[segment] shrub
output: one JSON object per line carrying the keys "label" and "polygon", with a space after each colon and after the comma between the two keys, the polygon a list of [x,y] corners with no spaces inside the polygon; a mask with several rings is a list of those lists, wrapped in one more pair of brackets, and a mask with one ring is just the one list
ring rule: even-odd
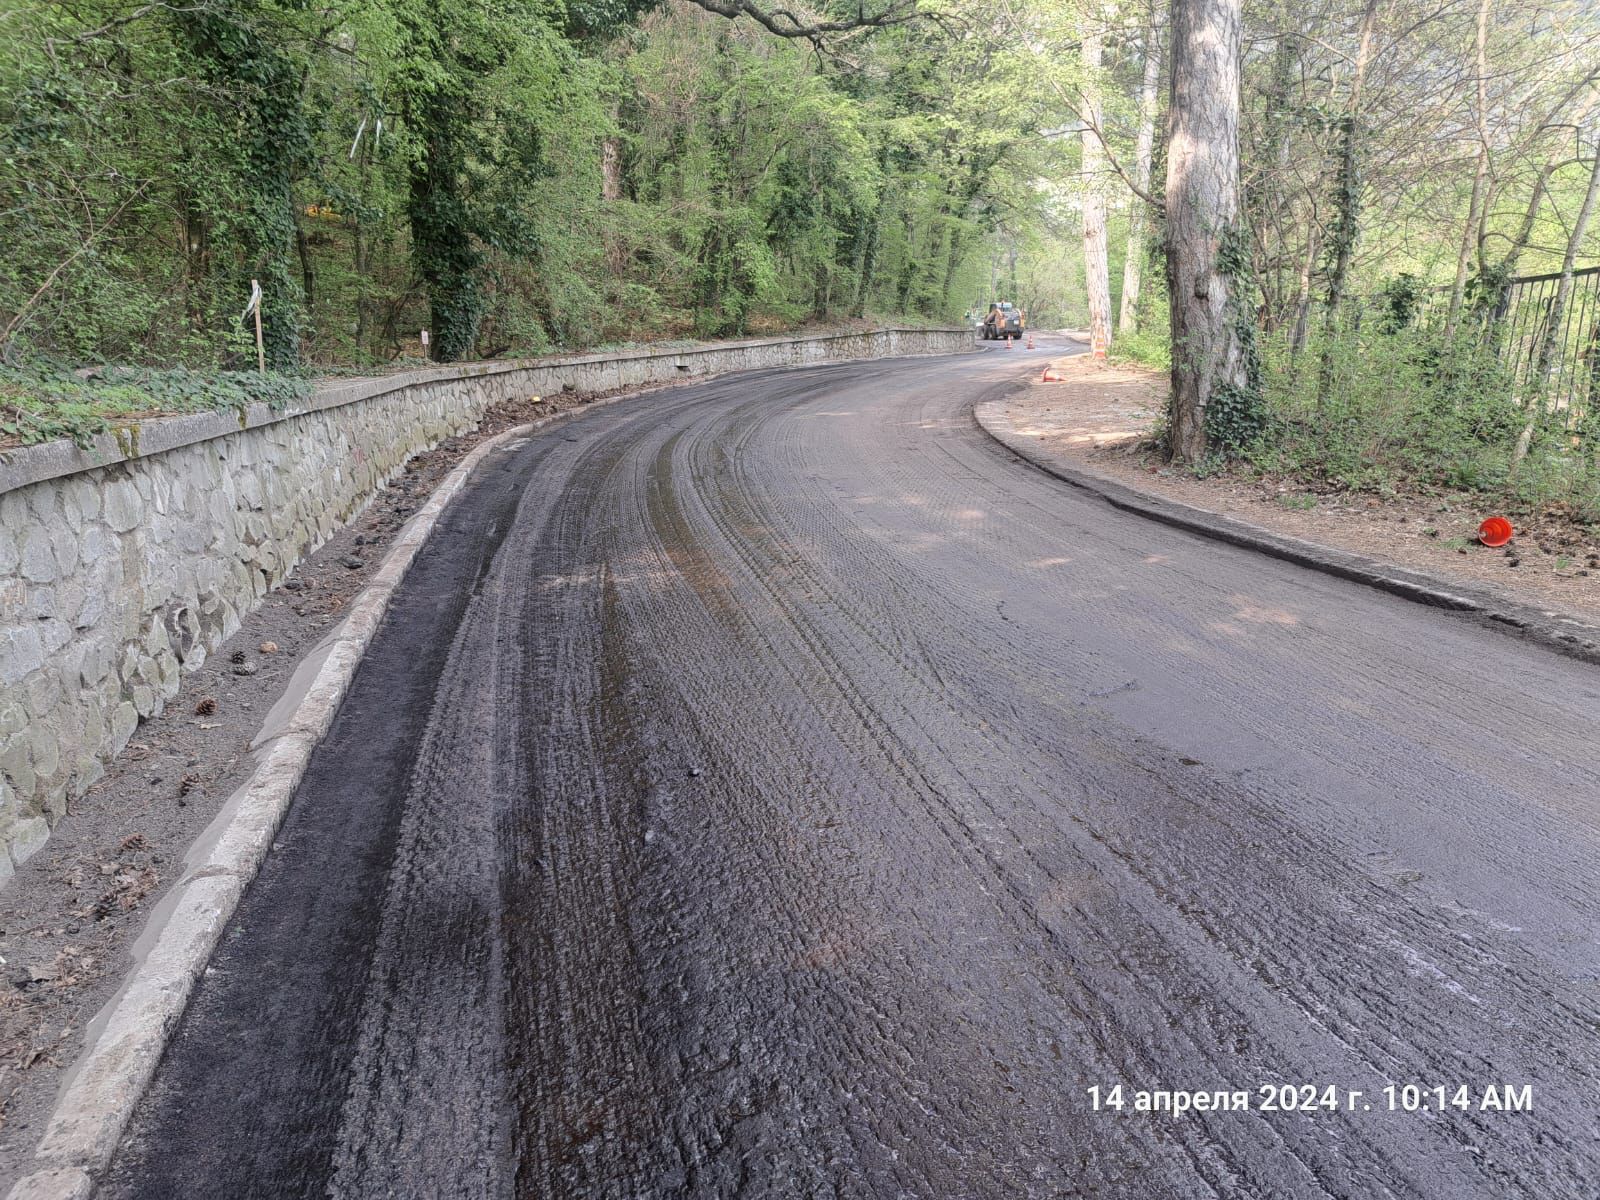
{"label": "shrub", "polygon": [[1600,517],[1600,493],[1585,439],[1568,432],[1565,418],[1543,424],[1523,465],[1513,470],[1514,449],[1534,399],[1521,392],[1491,345],[1467,329],[1447,344],[1439,331],[1415,324],[1415,296],[1403,285],[1388,292],[1380,319],[1348,323],[1326,341],[1318,334],[1297,351],[1283,332],[1261,338],[1267,418],[1246,454],[1255,466],[1341,489],[1385,491],[1403,487],[1441,487],[1481,491],[1516,504],[1566,503]]}
{"label": "shrub", "polygon": [[1113,360],[1139,364],[1165,371],[1170,370],[1170,338],[1165,323],[1153,328],[1149,322],[1142,322],[1137,331],[1113,339],[1110,353]]}

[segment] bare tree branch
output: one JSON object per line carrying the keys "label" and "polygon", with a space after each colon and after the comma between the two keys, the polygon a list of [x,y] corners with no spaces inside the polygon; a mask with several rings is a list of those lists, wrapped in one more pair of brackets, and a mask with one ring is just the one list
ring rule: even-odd
{"label": "bare tree branch", "polygon": [[108,219],[97,228],[92,229],[76,250],[55,266],[36,290],[17,310],[0,335],[0,358],[8,353],[15,333],[38,302],[50,288],[63,270],[89,250],[100,237],[113,226],[127,207],[144,193],[148,183],[141,183],[137,189],[125,198]]}
{"label": "bare tree branch", "polygon": [[857,0],[855,15],[843,18],[825,19],[797,13],[787,8],[766,9],[750,0],[691,0],[699,7],[708,12],[728,18],[748,17],[777,37],[807,40],[820,48],[829,35],[882,28],[911,22],[925,15],[918,11],[916,0],[894,0],[883,10],[869,11],[861,0]]}

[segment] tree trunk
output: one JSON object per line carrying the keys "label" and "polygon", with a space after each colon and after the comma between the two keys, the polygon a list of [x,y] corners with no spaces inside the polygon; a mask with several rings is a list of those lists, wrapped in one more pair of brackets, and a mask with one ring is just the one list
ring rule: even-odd
{"label": "tree trunk", "polygon": [[1596,157],[1592,166],[1586,192],[1568,239],[1555,298],[1552,305],[1540,358],[1540,375],[1546,377],[1553,365],[1560,323],[1570,302],[1577,256],[1584,242],[1597,200],[1600,196],[1600,147],[1597,147]]}
{"label": "tree trunk", "polygon": [[[1139,126],[1135,149],[1135,183],[1140,190],[1149,193],[1155,122],[1161,62],[1157,10],[1153,4],[1147,30],[1139,106]],[[1136,195],[1132,203],[1117,331],[1122,337],[1131,334],[1137,328],[1137,308],[1141,287],[1141,276],[1144,254],[1145,202]]]}
{"label": "tree trunk", "polygon": [[1171,77],[1166,192],[1166,252],[1172,348],[1172,384],[1169,453],[1176,462],[1195,463],[1206,454],[1206,406],[1223,388],[1243,393],[1250,384],[1229,268],[1242,252],[1238,239],[1239,150],[1238,143],[1242,0],[1171,0]]}
{"label": "tree trunk", "polygon": [[192,327],[199,328],[205,319],[204,298],[210,280],[211,264],[209,222],[193,192],[184,186],[179,193],[179,207],[181,215],[180,235],[184,254],[185,312]]}
{"label": "tree trunk", "polygon": [[1457,258],[1456,269],[1449,301],[1445,331],[1446,343],[1453,339],[1458,323],[1464,297],[1476,227],[1485,201],[1484,187],[1488,169],[1488,137],[1485,122],[1487,65],[1486,60],[1487,28],[1492,8],[1492,0],[1481,0],[1476,31],[1476,118],[1479,142],[1469,209]]}
{"label": "tree trunk", "polygon": [[1294,310],[1294,321],[1291,337],[1291,353],[1296,356],[1304,349],[1309,330],[1313,278],[1317,261],[1320,256],[1321,243],[1317,228],[1313,223],[1307,234],[1306,251],[1300,267]]}
{"label": "tree trunk", "polygon": [[[601,160],[602,208],[605,215],[604,243],[607,271],[614,280],[622,277],[625,261],[625,248],[615,224],[617,217],[616,208],[623,195],[621,138],[613,134],[601,142]],[[614,105],[610,115],[613,122],[617,119]]]}
{"label": "tree trunk", "polygon": [[[1489,187],[1479,215],[1477,235],[1477,268],[1479,277],[1493,284],[1493,296],[1488,289],[1474,299],[1474,308],[1480,310],[1497,305],[1522,252],[1529,243],[1551,178],[1563,163],[1566,152],[1559,145],[1539,172],[1517,231],[1507,239],[1508,250],[1498,265],[1489,262],[1488,245],[1495,233],[1489,227],[1500,180],[1491,173]],[[1600,97],[1591,91],[1589,96],[1575,105],[1557,109],[1562,119],[1559,128],[1582,129]],[[1545,127],[1554,127],[1554,113]],[[1568,98],[1576,96],[1576,89]]]}
{"label": "tree trunk", "polygon": [[[850,315],[856,318],[863,317],[870,300],[876,270],[881,238],[881,231],[885,210],[891,203],[892,191],[886,191],[880,195],[872,216],[857,277],[856,292]],[[885,144],[880,155],[880,165],[886,181],[890,176],[891,155],[889,147]]]}
{"label": "tree trunk", "polygon": [[471,235],[466,203],[462,195],[463,152],[458,142],[447,133],[440,132],[435,121],[418,160],[412,164],[409,175],[408,213],[414,270],[427,286],[431,335],[430,356],[438,362],[452,362],[472,357],[484,306],[480,274],[482,257]]}
{"label": "tree trunk", "polygon": [[1511,461],[1512,471],[1516,470],[1526,455],[1539,420],[1546,410],[1545,390],[1557,356],[1561,327],[1571,295],[1576,258],[1585,238],[1597,196],[1600,192],[1600,147],[1598,147],[1585,195],[1570,233],[1555,296],[1547,316],[1536,367],[1532,380],[1535,392],[1528,401],[1528,418],[1516,444]]}
{"label": "tree trunk", "polygon": [[918,233],[912,213],[907,212],[905,222],[905,258],[901,264],[895,283],[895,292],[896,312],[908,314],[911,310],[911,297],[914,287],[918,261],[917,240]]}
{"label": "tree trunk", "polygon": [[1340,156],[1335,176],[1334,218],[1331,231],[1332,260],[1329,269],[1317,398],[1319,413],[1332,390],[1335,370],[1335,337],[1340,327],[1348,275],[1360,227],[1362,182],[1360,161],[1363,148],[1361,104],[1377,14],[1378,0],[1366,0],[1354,73],[1345,113],[1341,121]]}
{"label": "tree trunk", "polygon": [[[1291,318],[1286,273],[1289,262],[1284,216],[1286,211],[1285,180],[1291,179],[1291,146],[1299,115],[1291,98],[1300,68],[1300,40],[1296,31],[1280,29],[1271,60],[1271,68],[1264,97],[1263,129],[1254,172],[1243,179],[1244,202],[1253,241],[1255,274],[1261,295],[1262,326],[1270,332]],[[1274,242],[1269,251],[1269,236]]]}
{"label": "tree trunk", "polygon": [[1536,180],[1527,205],[1516,231],[1509,239],[1507,252],[1497,265],[1488,262],[1487,247],[1489,238],[1488,221],[1491,205],[1486,201],[1480,219],[1479,248],[1479,275],[1497,274],[1508,278],[1515,270],[1521,254],[1529,243],[1551,178],[1560,165],[1558,160],[1552,159],[1544,164]]}
{"label": "tree trunk", "polygon": [[877,229],[876,211],[863,228],[858,229],[855,237],[851,269],[853,282],[847,313],[850,317],[859,317],[865,304],[865,297],[869,281],[868,275]]}
{"label": "tree trunk", "polygon": [[872,288],[874,284],[880,240],[881,205],[880,210],[874,213],[867,235],[857,280],[855,296],[850,315],[856,318],[862,318],[870,301]]}
{"label": "tree trunk", "polygon": [[301,267],[302,287],[305,308],[308,314],[314,315],[316,301],[315,284],[315,271],[310,244],[305,232],[297,226],[295,232],[295,242]]}
{"label": "tree trunk", "polygon": [[1483,205],[1488,153],[1486,144],[1481,146],[1478,152],[1468,214],[1458,252],[1455,272],[1448,307],[1444,337],[1447,343],[1452,340],[1459,323],[1475,238],[1475,230]]}
{"label": "tree trunk", "polygon": [[622,199],[621,144],[620,137],[611,136],[602,140],[601,148],[602,200],[609,203]]}
{"label": "tree trunk", "polygon": [[1329,321],[1336,321],[1343,298],[1360,219],[1360,159],[1362,147],[1361,106],[1379,0],[1367,0],[1363,15],[1359,47],[1341,136],[1341,155],[1336,180],[1338,209],[1335,219],[1334,259],[1330,269],[1328,297]]}
{"label": "tree trunk", "polygon": [[959,211],[948,218],[950,232],[945,266],[940,293],[941,302],[946,309],[952,304],[953,288],[959,268],[970,245],[969,236],[962,230],[962,224],[981,188],[981,181],[975,179],[962,193],[960,200],[961,206]]}
{"label": "tree trunk", "polygon": [[303,84],[293,60],[228,6],[191,6],[174,8],[184,47],[201,74],[239,105],[240,153],[226,234],[235,244],[239,266],[235,295],[247,297],[246,281],[259,278],[266,363],[274,370],[295,370],[300,364],[300,337],[304,314],[302,288],[291,266],[296,231],[293,190],[298,165],[297,150],[310,135],[298,99]]}
{"label": "tree trunk", "polygon": [[[1092,356],[1104,357],[1111,344],[1108,248],[1105,199],[1103,189],[1104,152],[1099,140],[1102,123],[1102,109],[1099,91],[1099,79],[1102,63],[1102,35],[1097,25],[1086,32],[1082,44],[1082,61],[1085,77],[1084,129],[1081,135],[1083,188],[1082,199],[1085,274]],[[1091,13],[1090,20],[1098,24],[1100,13]]]}

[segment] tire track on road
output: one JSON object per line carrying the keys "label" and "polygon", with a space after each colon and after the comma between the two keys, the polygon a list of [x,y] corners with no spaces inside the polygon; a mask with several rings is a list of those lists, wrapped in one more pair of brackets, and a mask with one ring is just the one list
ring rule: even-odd
{"label": "tire track on road", "polygon": [[[1600,760],[1587,727],[1597,693],[1590,669],[1403,602],[1129,517],[1012,461],[970,427],[962,407],[1007,375],[1007,360],[986,356],[745,375],[580,417],[496,458],[461,496],[403,588],[257,885],[251,891],[105,1190],[119,1196],[239,1195],[612,1197],[1499,1196],[1591,1197],[1596,1141]],[[1242,1089],[1273,1081],[1377,1089],[1385,1080],[1431,1084],[1534,1081],[1535,1114],[1196,1113],[1184,1119],[1088,1111],[1087,1085]],[[241,1078],[261,1103],[237,1104]]]}

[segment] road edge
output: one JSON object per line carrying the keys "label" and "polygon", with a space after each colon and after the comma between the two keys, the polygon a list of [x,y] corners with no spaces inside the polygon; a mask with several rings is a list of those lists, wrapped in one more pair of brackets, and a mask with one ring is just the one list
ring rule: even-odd
{"label": "road edge", "polygon": [[972,409],[973,423],[997,444],[1043,473],[1098,496],[1114,507],[1183,530],[1373,588],[1418,603],[1463,615],[1486,627],[1521,638],[1580,661],[1600,665],[1600,628],[1570,614],[1537,608],[1482,587],[1459,583],[1380,560],[1269,531],[1255,525],[1193,505],[1145,493],[1080,466],[1066,464],[1041,452],[1035,443],[1019,433],[1004,406],[1012,396],[1033,386],[1032,379],[1022,379],[996,397],[976,402]]}
{"label": "road edge", "polygon": [[581,414],[669,387],[651,386],[612,395],[499,432],[473,448],[437,486],[421,509],[405,524],[373,578],[351,604],[347,617],[310,654],[324,654],[308,689],[284,722],[259,743],[261,756],[252,774],[227,803],[234,813],[204,857],[190,865],[163,903],[171,907],[146,953],[95,1020],[102,1029],[78,1060],[56,1103],[34,1156],[37,1166],[13,1184],[6,1200],[87,1200],[111,1160],[222,933],[269,850],[317,745],[326,734],[393,596],[445,510],[484,458],[511,442]]}

